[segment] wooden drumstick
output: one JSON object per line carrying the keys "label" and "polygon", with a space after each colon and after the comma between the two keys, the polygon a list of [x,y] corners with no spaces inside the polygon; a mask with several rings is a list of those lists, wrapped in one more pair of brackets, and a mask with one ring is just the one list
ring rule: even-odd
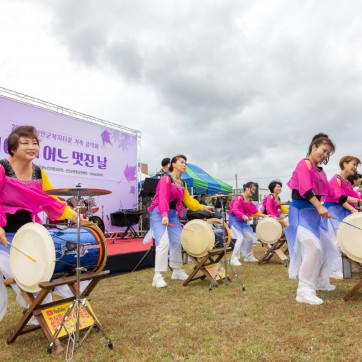
{"label": "wooden drumstick", "polygon": [[36,262],[36,259],[31,256],[19,248],[14,245],[10,243],[8,243],[10,246],[24,255],[34,262]]}
{"label": "wooden drumstick", "polygon": [[190,230],[184,227],[173,224],[168,223],[167,226],[169,226],[184,230],[191,232],[193,232],[193,230]]}
{"label": "wooden drumstick", "polygon": [[354,225],[344,221],[336,218],[337,217],[331,216],[330,217],[330,218],[338,221],[345,224],[358,229],[361,230],[362,230],[362,228],[360,228]]}

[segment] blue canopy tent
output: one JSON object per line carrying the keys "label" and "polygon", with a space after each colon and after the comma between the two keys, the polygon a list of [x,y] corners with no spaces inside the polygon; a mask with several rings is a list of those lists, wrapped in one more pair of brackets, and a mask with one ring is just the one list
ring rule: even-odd
{"label": "blue canopy tent", "polygon": [[182,174],[182,178],[185,182],[191,195],[210,194],[215,194],[219,193],[226,194],[232,193],[232,186],[216,178],[211,176],[205,171],[199,167],[193,164],[187,163],[186,172]]}
{"label": "blue canopy tent", "polygon": [[[205,171],[199,167],[193,164],[187,163],[186,172],[183,173],[181,177],[185,182],[191,195],[210,194],[218,194],[216,193],[227,194],[232,193],[232,186],[216,178],[211,176]],[[142,189],[144,180],[139,182],[139,189]],[[156,178],[153,175],[152,178]]]}

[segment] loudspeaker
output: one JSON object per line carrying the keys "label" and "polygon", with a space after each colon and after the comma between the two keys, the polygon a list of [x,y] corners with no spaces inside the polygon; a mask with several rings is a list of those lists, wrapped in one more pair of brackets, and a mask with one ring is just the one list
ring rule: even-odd
{"label": "loudspeaker", "polygon": [[144,197],[150,196],[154,196],[156,192],[156,188],[159,181],[159,179],[151,178],[146,178],[144,182],[141,190],[139,196]]}

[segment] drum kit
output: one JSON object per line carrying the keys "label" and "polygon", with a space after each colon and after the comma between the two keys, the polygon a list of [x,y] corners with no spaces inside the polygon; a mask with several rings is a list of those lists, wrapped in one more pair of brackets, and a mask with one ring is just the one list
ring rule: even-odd
{"label": "drum kit", "polygon": [[[96,224],[88,221],[84,224],[80,217],[82,213],[90,215],[98,210],[93,197],[110,194],[108,190],[75,187],[69,188],[54,189],[45,191],[48,195],[71,196],[70,202],[77,214],[77,222],[75,227],[59,227],[46,229],[43,225],[36,223],[29,223],[22,226],[15,235],[12,243],[13,247],[10,253],[10,265],[15,280],[19,287],[26,292],[32,293],[40,291],[39,283],[53,280],[62,276],[75,274],[76,278],[75,288],[75,297],[54,335],[48,348],[50,354],[62,328],[68,331],[65,322],[71,315],[74,322],[73,350],[81,345],[88,333],[80,341],[80,307],[85,308],[94,321],[94,323],[102,333],[106,340],[109,348],[113,349],[113,345],[95,316],[86,303],[86,298],[81,298],[81,273],[87,271],[98,273],[102,271],[105,265],[107,257],[106,242],[103,232]],[[71,340],[71,334],[68,339]]]}

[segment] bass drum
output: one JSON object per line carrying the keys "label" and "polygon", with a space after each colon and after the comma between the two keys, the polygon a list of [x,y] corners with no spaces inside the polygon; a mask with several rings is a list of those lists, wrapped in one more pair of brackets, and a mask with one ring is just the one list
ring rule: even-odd
{"label": "bass drum", "polygon": [[[39,283],[60,277],[66,275],[71,275],[75,273],[77,258],[77,246],[78,228],[68,228],[64,230],[60,230],[56,228],[47,229],[39,223],[27,223],[20,228],[15,234],[12,243],[16,248],[11,248],[10,255],[10,265],[12,273],[16,282],[20,288],[28,292],[34,293],[40,291]],[[98,272],[102,271],[106,263],[107,257],[107,250],[106,241],[103,232],[95,225],[80,226],[80,263],[87,271]]]}
{"label": "bass drum", "polygon": [[104,233],[105,231],[105,226],[103,221],[100,217],[96,216],[91,216],[90,218],[89,216],[89,221],[93,223],[97,226],[98,226],[100,230]]}
{"label": "bass drum", "polygon": [[339,247],[344,254],[349,258],[354,261],[361,263],[362,261],[362,250],[361,241],[362,231],[358,229],[362,229],[362,213],[356,213],[347,216],[343,220],[346,224],[342,222],[339,225],[337,231],[337,240]]}
{"label": "bass drum", "polygon": [[260,241],[265,244],[272,244],[278,241],[281,237],[283,233],[283,228],[280,222],[275,219],[276,218],[269,217],[268,218],[264,218],[261,220],[259,220],[256,226],[256,233]]}

